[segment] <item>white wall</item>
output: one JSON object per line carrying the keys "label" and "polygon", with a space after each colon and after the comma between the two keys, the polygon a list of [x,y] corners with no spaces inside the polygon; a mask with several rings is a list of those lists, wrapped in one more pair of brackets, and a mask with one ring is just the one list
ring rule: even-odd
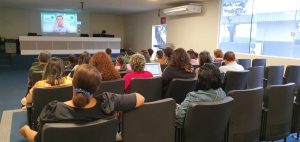
{"label": "white wall", "polygon": [[[219,0],[210,0],[210,1],[202,3],[203,7],[203,13],[199,15],[178,16],[174,17],[167,17],[167,42],[172,43],[177,47],[181,47],[187,49],[193,49],[197,51],[207,50],[212,52],[217,46],[218,28],[219,4]],[[152,47],[151,46],[151,40],[152,30],[151,32],[152,25],[160,24],[160,18],[158,15],[158,11],[153,11],[136,14],[132,14],[125,17],[125,48],[132,48],[138,51]]]}
{"label": "white wall", "polygon": [[[0,8],[0,36],[7,38],[17,38],[20,36],[25,35],[29,32],[34,32],[42,35],[41,31],[40,16],[40,11],[20,9]],[[82,22],[81,33],[88,33],[91,37],[93,33],[99,33],[103,30],[107,30],[107,34],[113,34],[118,37],[124,38],[124,16],[105,14],[98,14],[78,13],[78,20]],[[123,47],[123,43],[121,46]]]}
{"label": "white wall", "polygon": [[188,16],[172,17],[167,17],[167,24],[168,28],[167,41],[175,44],[176,47],[180,47],[186,49],[193,49],[198,52],[203,50],[212,51],[217,47],[218,28],[219,12],[219,0],[210,0],[202,3],[203,7],[203,13],[199,15]]}
{"label": "white wall", "polygon": [[[181,47],[187,49],[193,49],[198,52],[205,50],[212,52],[214,49],[218,48],[219,17],[220,15],[220,4],[219,0],[211,0],[202,3],[204,9],[204,13],[200,15],[185,16],[175,17],[167,17],[167,42],[174,43],[176,47]],[[160,19],[157,15],[157,11],[129,15],[125,17],[125,48],[133,48],[138,51],[151,47],[151,26],[160,23]],[[267,58],[267,65],[276,65],[280,64],[285,65],[296,64],[300,64],[300,59],[285,58],[265,56],[261,56],[244,54],[237,54],[237,58]]]}
{"label": "white wall", "polygon": [[0,8],[0,18],[1,16],[0,25],[0,36],[7,38],[16,38],[19,36],[23,35],[27,35],[28,32],[36,32],[40,34],[41,29],[40,22],[40,16],[38,12],[39,11],[33,11],[17,9]]}
{"label": "white wall", "polygon": [[131,48],[136,51],[141,51],[139,50],[151,48],[152,44],[152,25],[156,25],[160,24],[160,18],[158,15],[158,11],[149,11],[151,12],[147,12],[125,16],[125,48]]}
{"label": "white wall", "polygon": [[[220,4],[219,0],[212,0],[202,3],[205,12],[200,15],[186,16],[167,18],[168,33],[167,42],[171,42],[175,44],[176,47],[181,47],[187,49],[193,49],[198,52],[203,50],[207,50],[211,52],[218,47],[218,34],[220,10],[219,5]],[[137,51],[151,47],[152,25],[160,24],[160,18],[158,15],[158,11],[146,12],[124,16],[101,14],[86,14],[82,13],[78,15],[78,19],[82,21],[82,33],[88,33],[90,34],[98,32],[105,28],[109,34],[114,34],[121,37],[124,42],[124,48],[132,48]],[[40,34],[40,11],[34,11],[18,9],[12,9],[0,8],[0,36],[8,38],[16,38],[21,35],[25,35],[29,32],[36,32]],[[285,58],[239,54],[238,53],[237,58],[268,58],[268,65],[283,64],[283,65],[294,64],[300,64],[300,60]]]}

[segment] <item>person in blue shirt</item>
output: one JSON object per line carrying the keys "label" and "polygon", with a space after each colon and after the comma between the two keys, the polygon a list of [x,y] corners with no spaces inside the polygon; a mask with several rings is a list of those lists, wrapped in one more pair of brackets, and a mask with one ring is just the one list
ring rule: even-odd
{"label": "person in blue shirt", "polygon": [[205,64],[199,68],[197,82],[197,90],[199,91],[195,91],[188,93],[185,99],[181,104],[177,106],[176,111],[176,123],[182,126],[188,109],[189,107],[192,103],[203,102],[210,102],[219,101],[225,98],[226,96],[225,92],[222,90],[221,86],[222,84],[221,79],[221,75],[219,69],[212,64]]}
{"label": "person in blue shirt", "polygon": [[62,15],[58,15],[57,17],[56,15],[56,23],[53,28],[53,32],[64,33],[70,32],[69,31],[67,25],[64,24],[63,16]]}

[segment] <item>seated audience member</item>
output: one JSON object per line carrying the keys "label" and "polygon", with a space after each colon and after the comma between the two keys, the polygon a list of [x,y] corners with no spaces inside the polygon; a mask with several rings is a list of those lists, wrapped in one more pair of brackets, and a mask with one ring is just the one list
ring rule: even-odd
{"label": "seated audience member", "polygon": [[72,70],[78,63],[76,55],[73,54],[69,56],[68,59],[68,63],[66,67],[64,68],[67,70]]}
{"label": "seated audience member", "polygon": [[112,61],[116,61],[115,60],[114,56],[113,58],[111,54],[112,54],[112,50],[109,48],[108,47],[105,51],[106,54],[108,54]]}
{"label": "seated audience member", "polygon": [[31,87],[34,85],[32,81],[32,73],[36,71],[43,71],[48,61],[51,57],[51,53],[47,51],[44,51],[40,52],[40,53],[38,57],[38,63],[35,64],[31,66],[28,72],[28,86]]}
{"label": "seated audience member", "polygon": [[214,52],[214,62],[222,62],[223,60],[223,53],[221,49],[215,49]]}
{"label": "seated audience member", "polygon": [[151,58],[148,51],[147,50],[143,50],[142,49],[141,54],[145,57],[146,63],[150,63],[151,62],[150,59]]}
{"label": "seated audience member", "polygon": [[163,54],[163,51],[159,50],[156,52],[156,57],[155,62],[161,63],[159,64],[161,65],[166,65],[167,62],[166,59]]}
{"label": "seated audience member", "polygon": [[198,54],[194,51],[191,49],[186,52],[189,54],[190,58],[190,63],[193,65],[199,65],[199,60],[196,58],[198,58]]}
{"label": "seated audience member", "polygon": [[237,64],[234,52],[230,51],[229,51],[225,53],[224,58],[225,66],[221,66],[219,69],[220,69],[221,73],[226,73],[228,71],[242,71],[244,70],[243,66],[242,66],[238,64]]}
{"label": "seated audience member", "polygon": [[208,63],[212,63],[213,60],[209,52],[207,51],[203,51],[199,53],[199,65],[201,67],[197,68],[195,70],[196,74],[196,78],[197,78],[199,70],[199,68],[201,68],[202,65],[203,67],[203,65]]}
{"label": "seated audience member", "polygon": [[34,85],[29,91],[29,92],[26,97],[22,99],[21,103],[24,105],[32,103],[32,94],[34,89],[38,87],[45,87],[58,86],[62,86],[66,85],[71,84],[72,80],[71,78],[67,77],[64,76],[64,65],[62,59],[56,57],[52,57],[46,65],[43,76],[43,80],[39,81],[36,83]]}
{"label": "seated audience member", "polygon": [[152,56],[154,52],[152,48],[151,48],[147,49],[147,50],[150,56],[150,59],[152,59]]}
{"label": "seated audience member", "polygon": [[84,64],[89,64],[90,56],[90,54],[86,51],[85,51],[82,53],[81,54],[78,60],[78,64],[75,66],[74,67],[72,70],[73,71],[75,71],[78,66]]}
{"label": "seated audience member", "polygon": [[207,51],[203,51],[199,53],[199,65],[201,66],[207,63],[212,63],[213,61],[213,60],[209,52]]}
{"label": "seated audience member", "polygon": [[127,92],[128,94],[130,87],[130,83],[131,79],[136,78],[149,78],[153,77],[152,73],[148,72],[149,71],[144,71],[145,63],[146,63],[145,58],[144,56],[138,53],[133,55],[132,56],[129,61],[130,67],[131,65],[132,72],[127,73],[123,78],[125,82],[125,92]]}
{"label": "seated audience member", "polygon": [[199,69],[197,81],[197,90],[199,91],[195,91],[188,93],[184,101],[179,105],[178,106],[176,110],[176,122],[181,125],[183,124],[187,111],[189,107],[192,103],[203,102],[210,102],[219,101],[225,98],[226,96],[225,92],[222,90],[221,86],[222,84],[221,79],[221,75],[219,69],[212,64],[205,64]]}
{"label": "seated audience member", "polygon": [[122,56],[118,56],[116,59],[116,64],[115,69],[118,71],[122,71],[131,70],[131,69],[130,65],[125,63],[123,57]]}
{"label": "seated audience member", "polygon": [[[105,119],[113,116],[114,111],[122,111],[126,110],[133,109],[140,106],[144,104],[144,97],[137,93],[122,95],[110,93],[103,93],[93,97],[93,93],[94,93],[98,90],[101,83],[101,75],[96,68],[90,65],[85,64],[78,67],[74,74],[74,78],[72,83],[74,90],[73,96],[72,100],[64,102],[53,101],[46,105],[41,113],[39,117],[39,122],[41,127],[46,123],[72,122],[76,123],[83,123],[92,121],[100,119]],[[20,129],[20,133],[31,142],[41,142],[41,135],[42,127],[39,128],[38,132],[32,130],[27,124]]]}
{"label": "seated audience member", "polygon": [[133,49],[129,48],[125,50],[125,54],[123,58],[124,58],[125,63],[128,64],[131,56],[134,54],[136,54],[131,50]]}
{"label": "seated audience member", "polygon": [[171,62],[165,69],[162,74],[163,84],[163,94],[165,94],[172,79],[177,78],[187,79],[196,77],[195,76],[195,73],[193,68],[191,64],[190,63],[190,59],[186,51],[182,48],[177,48],[179,49],[176,49],[171,57]]}
{"label": "seated audience member", "polygon": [[108,55],[104,52],[98,52],[94,54],[90,60],[90,63],[88,64],[95,66],[101,74],[103,82],[104,81],[106,81],[113,80],[121,78],[120,74],[116,71],[112,62]]}
{"label": "seated audience member", "polygon": [[166,58],[166,64],[169,64],[171,61],[172,55],[174,51],[175,50],[171,47],[165,47],[167,48],[163,49],[165,60]]}

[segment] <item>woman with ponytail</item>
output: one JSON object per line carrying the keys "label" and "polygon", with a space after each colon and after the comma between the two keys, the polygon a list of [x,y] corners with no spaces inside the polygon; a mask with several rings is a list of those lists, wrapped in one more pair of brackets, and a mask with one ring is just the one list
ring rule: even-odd
{"label": "woman with ponytail", "polygon": [[[96,96],[94,93],[98,90],[101,83],[101,75],[97,69],[91,65],[85,64],[79,66],[77,70],[75,71],[72,83],[74,88],[72,101],[61,102],[53,101],[46,105],[41,113],[39,117],[40,127],[45,123],[58,122],[87,122],[99,119],[102,119],[113,116],[115,111],[121,111],[135,108],[143,105],[144,101],[144,97],[137,93],[122,95],[110,93],[103,93]],[[27,138],[29,142],[41,142],[41,135],[40,131],[36,132],[28,127],[30,126],[26,125],[20,129],[20,133]]]}

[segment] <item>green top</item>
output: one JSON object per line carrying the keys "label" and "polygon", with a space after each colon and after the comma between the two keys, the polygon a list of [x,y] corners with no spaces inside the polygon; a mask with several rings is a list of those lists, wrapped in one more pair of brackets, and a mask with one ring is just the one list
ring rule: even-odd
{"label": "green top", "polygon": [[30,68],[28,72],[28,85],[31,87],[34,85],[32,81],[32,73],[38,71],[43,71],[46,65],[47,64],[41,63],[34,63]]}
{"label": "green top", "polygon": [[125,63],[128,64],[131,56],[127,55],[126,54],[123,58]]}

